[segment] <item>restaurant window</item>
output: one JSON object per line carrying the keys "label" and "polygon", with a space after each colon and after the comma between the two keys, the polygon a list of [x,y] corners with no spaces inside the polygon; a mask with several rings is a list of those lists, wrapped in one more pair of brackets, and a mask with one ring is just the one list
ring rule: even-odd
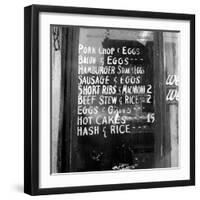
{"label": "restaurant window", "polygon": [[146,169],[179,167],[178,108],[179,60],[179,32],[166,31],[92,27],[61,26],[51,25],[51,34],[51,173],[121,170],[129,170]]}

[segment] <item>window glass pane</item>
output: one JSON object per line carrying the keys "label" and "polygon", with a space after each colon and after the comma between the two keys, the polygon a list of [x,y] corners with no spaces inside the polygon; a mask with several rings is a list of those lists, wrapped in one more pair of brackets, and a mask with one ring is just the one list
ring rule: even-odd
{"label": "window glass pane", "polygon": [[128,170],[179,167],[178,114],[178,96],[179,52],[179,33],[162,31],[107,28],[95,27],[57,26],[51,25],[51,93],[52,97],[51,108],[51,130],[52,134],[51,141],[51,168],[52,173],[115,170]]}

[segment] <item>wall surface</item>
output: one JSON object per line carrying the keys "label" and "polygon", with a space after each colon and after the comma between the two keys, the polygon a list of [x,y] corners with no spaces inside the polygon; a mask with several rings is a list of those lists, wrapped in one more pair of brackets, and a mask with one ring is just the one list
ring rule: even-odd
{"label": "wall surface", "polygon": [[[184,0],[169,0],[165,1],[155,0],[143,0],[137,1],[129,0],[117,1],[113,0],[109,1],[105,0],[98,1],[92,0],[87,0],[83,1],[77,0],[54,0],[48,1],[42,0],[26,1],[20,0],[16,1],[12,0],[1,1],[0,24],[1,24],[0,35],[0,51],[1,59],[0,88],[1,93],[0,104],[1,137],[0,142],[0,156],[1,160],[0,169],[0,199],[9,199],[22,200],[34,198],[23,193],[23,108],[23,7],[32,4],[47,4],[69,6],[76,6],[121,9],[155,11],[166,12],[189,13],[196,14],[196,21],[199,22],[200,14],[200,7],[198,4],[199,0],[192,0],[188,1]],[[199,146],[200,137],[198,133],[200,130],[200,123],[197,123],[200,119],[198,114],[200,107],[199,103],[196,106],[196,123],[197,121],[196,130],[196,167],[197,171],[196,176],[196,186],[157,189],[137,190],[93,193],[62,195],[52,195],[47,197],[50,199],[82,199],[80,200],[107,199],[111,198],[114,199],[136,199],[140,200],[145,199],[160,199],[165,200],[174,199],[199,199],[200,191],[200,144]],[[200,102],[200,78],[196,79],[197,90],[195,102]],[[199,37],[200,31],[200,27],[198,23],[196,23],[196,44],[200,44]],[[198,45],[196,45],[196,55],[200,53],[200,49]],[[39,200],[46,199],[46,196],[39,196],[41,197],[35,197]],[[196,75],[200,74],[200,68],[196,67],[196,71]],[[196,66],[200,64],[200,61],[197,56]]]}

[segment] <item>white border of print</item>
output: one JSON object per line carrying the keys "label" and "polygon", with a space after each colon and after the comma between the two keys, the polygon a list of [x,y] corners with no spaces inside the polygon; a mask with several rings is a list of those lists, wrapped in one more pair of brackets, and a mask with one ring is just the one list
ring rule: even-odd
{"label": "white border of print", "polygon": [[[146,182],[170,181],[179,180],[189,180],[190,176],[190,114],[189,101],[190,103],[190,66],[189,60],[190,40],[190,26],[188,21],[169,20],[159,19],[130,18],[124,17],[100,16],[73,14],[68,14],[46,13],[47,12],[39,14],[39,52],[40,86],[40,107],[39,148],[39,188],[67,187],[74,186],[102,185],[109,184],[137,183]],[[112,172],[114,171],[87,173],[71,173],[51,175],[50,170],[50,92],[50,24],[67,25],[97,26],[104,27],[132,28],[137,29],[180,30],[180,42],[181,46],[180,59],[180,79],[185,81],[180,81],[180,103],[179,125],[180,147],[180,163],[179,168],[156,169],[127,171],[126,173]]]}

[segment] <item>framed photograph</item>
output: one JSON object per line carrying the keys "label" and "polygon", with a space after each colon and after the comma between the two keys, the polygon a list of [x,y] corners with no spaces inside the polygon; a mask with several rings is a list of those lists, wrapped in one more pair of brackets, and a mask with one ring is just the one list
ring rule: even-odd
{"label": "framed photograph", "polygon": [[182,14],[102,9],[91,8],[33,5],[25,8],[25,25],[24,29],[25,41],[25,86],[24,145],[24,192],[32,195],[117,190],[195,185],[195,16],[191,14]]}

